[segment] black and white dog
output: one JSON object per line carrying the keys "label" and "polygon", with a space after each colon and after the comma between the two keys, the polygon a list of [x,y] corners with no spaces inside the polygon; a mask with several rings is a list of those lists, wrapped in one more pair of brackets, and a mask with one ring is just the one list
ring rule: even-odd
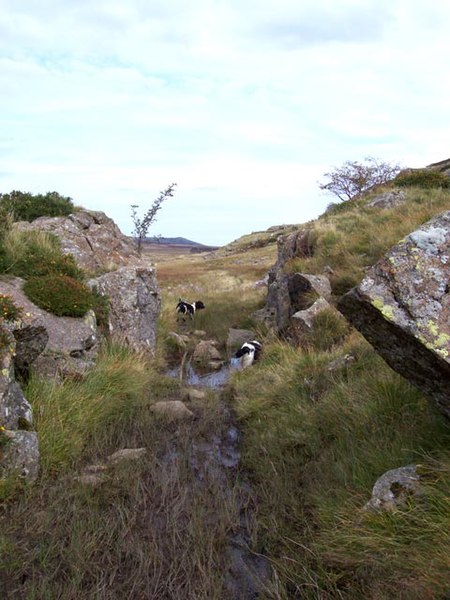
{"label": "black and white dog", "polygon": [[192,303],[185,302],[180,298],[178,303],[176,307],[176,312],[180,315],[187,315],[193,318],[197,310],[204,309],[205,307],[204,303],[199,300]]}
{"label": "black and white dog", "polygon": [[257,360],[260,354],[262,349],[262,344],[255,340],[250,341],[252,342],[245,342],[238,351],[234,354],[234,358],[240,359],[240,363],[241,369],[251,366],[255,360]]}

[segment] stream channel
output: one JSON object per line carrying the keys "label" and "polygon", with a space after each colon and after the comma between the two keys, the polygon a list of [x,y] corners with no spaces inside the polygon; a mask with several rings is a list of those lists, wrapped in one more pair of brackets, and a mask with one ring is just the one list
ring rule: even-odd
{"label": "stream channel", "polygon": [[180,378],[181,365],[173,368],[166,373],[170,377],[181,379],[184,386],[214,390],[219,397],[220,408],[222,415],[222,426],[219,431],[211,431],[206,438],[192,440],[189,451],[188,464],[195,474],[195,479],[199,484],[208,486],[209,481],[219,482],[224,498],[234,494],[239,516],[239,522],[229,537],[225,553],[225,561],[229,567],[224,578],[224,600],[256,600],[265,589],[270,579],[271,571],[268,560],[262,555],[251,552],[250,524],[252,520],[254,500],[251,489],[245,478],[245,474],[238,470],[240,459],[240,446],[242,434],[238,429],[235,416],[224,390],[231,372],[239,367],[239,360],[233,359],[219,370],[199,375],[188,361]]}

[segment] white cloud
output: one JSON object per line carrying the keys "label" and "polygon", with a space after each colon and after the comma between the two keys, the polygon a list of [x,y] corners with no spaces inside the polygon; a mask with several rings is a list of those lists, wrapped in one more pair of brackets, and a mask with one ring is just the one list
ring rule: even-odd
{"label": "white cloud", "polygon": [[443,0],[434,3],[432,12],[426,0],[259,0],[214,2],[210,0],[149,2],[142,0],[57,2],[53,0],[0,0],[3,9],[0,30],[0,76],[5,83],[0,100],[0,155],[2,159],[0,192],[21,189],[37,192],[55,189],[89,208],[106,210],[128,234],[130,228],[129,205],[136,203],[142,206],[173,180],[180,183],[175,197],[162,208],[157,226],[162,234],[181,235],[209,243],[223,243],[245,232],[284,222],[300,222],[317,216],[331,199],[321,195],[316,182],[331,166],[370,155],[415,167],[446,158],[450,130],[447,124],[450,6]]}

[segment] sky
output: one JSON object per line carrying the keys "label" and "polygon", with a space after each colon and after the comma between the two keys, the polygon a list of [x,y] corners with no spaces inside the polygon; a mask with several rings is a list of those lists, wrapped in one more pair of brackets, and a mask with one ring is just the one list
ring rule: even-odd
{"label": "sky", "polygon": [[178,183],[174,196],[165,201],[148,235],[181,236],[204,244],[223,245],[247,233],[282,224],[302,223],[317,217],[334,198],[318,189],[326,173],[349,160],[362,161],[368,156],[409,167],[421,167],[450,157],[450,2],[443,0],[0,0],[0,194],[16,190],[35,193],[57,191],[87,209],[105,211],[127,236],[132,233],[131,204],[143,216],[159,193],[172,183]]}

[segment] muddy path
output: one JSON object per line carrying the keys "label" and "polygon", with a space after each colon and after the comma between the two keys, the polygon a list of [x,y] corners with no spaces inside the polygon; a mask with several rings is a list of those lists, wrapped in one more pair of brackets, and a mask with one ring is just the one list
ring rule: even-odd
{"label": "muddy path", "polygon": [[[188,364],[185,370],[184,386],[187,390],[191,388],[207,390],[208,399],[205,404],[214,402],[216,407],[216,417],[209,427],[198,435],[193,435],[189,442],[182,447],[176,442],[162,458],[163,464],[184,459],[192,475],[191,486],[202,493],[213,490],[216,499],[224,505],[228,505],[234,517],[226,535],[221,560],[223,571],[223,592],[221,597],[225,600],[255,600],[263,596],[270,578],[270,568],[268,560],[262,555],[254,551],[256,541],[254,537],[255,498],[240,464],[242,433],[239,429],[231,404],[231,391],[227,384],[230,373],[235,367],[229,362],[219,371],[200,375]],[[197,402],[193,408],[197,419],[201,420],[206,417],[201,402]],[[209,515],[211,528],[218,527],[220,518]],[[179,377],[179,368],[169,373],[173,377]]]}

